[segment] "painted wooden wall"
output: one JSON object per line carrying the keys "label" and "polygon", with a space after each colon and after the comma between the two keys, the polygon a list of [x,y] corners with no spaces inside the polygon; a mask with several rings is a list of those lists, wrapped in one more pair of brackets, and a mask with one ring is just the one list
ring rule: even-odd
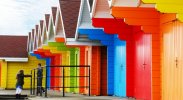
{"label": "painted wooden wall", "polygon": [[183,5],[181,0],[173,0],[175,1],[169,0],[142,0],[143,2],[149,4],[147,3],[154,4],[155,4],[157,10],[163,13],[169,13],[178,14],[176,15],[177,17],[176,18],[182,22],[183,20],[183,16],[182,12],[183,14],[182,7]]}
{"label": "painted wooden wall", "polygon": [[0,72],[1,76],[1,80],[0,83],[1,81],[1,86],[0,87],[5,89],[7,86],[7,62],[3,61],[0,61],[1,65],[1,74]]}
{"label": "painted wooden wall", "polygon": [[102,92],[99,94],[104,96],[107,95],[107,47],[105,46],[101,46],[101,86],[100,90],[101,88],[100,92]]}
{"label": "painted wooden wall", "polygon": [[[70,56],[69,54],[68,59],[69,65],[74,66],[74,65],[78,65],[78,62],[76,62],[76,57],[77,59],[79,55],[78,54],[78,48],[70,48],[66,47],[64,43],[60,42],[49,42],[48,45],[50,46],[46,46],[43,48],[47,49],[61,51],[68,51],[70,52]],[[71,77],[72,78],[68,78],[67,77],[66,82],[70,83],[70,85],[66,87],[76,87],[76,86],[78,83],[78,79],[73,78]],[[67,75],[76,76],[77,74],[77,68],[65,68],[65,72],[68,74],[65,75],[69,76]],[[68,88],[65,90],[69,90],[67,91],[78,93],[79,91],[79,89],[77,88]],[[50,71],[53,72],[54,74],[54,71]],[[68,73],[66,72],[69,72],[69,75]]]}
{"label": "painted wooden wall", "polygon": [[[85,65],[85,47],[83,46],[84,47],[80,47],[79,52],[80,50],[79,56],[80,54],[80,61],[79,65]],[[85,82],[86,78],[79,78],[79,86],[85,86]],[[85,69],[87,68],[80,68],[79,73],[80,76],[84,76],[85,74]],[[86,89],[82,88],[79,88],[79,93],[84,94],[84,90]]]}
{"label": "painted wooden wall", "polygon": [[[50,66],[51,65],[51,59],[44,55],[42,55],[42,53],[39,54],[39,53],[34,51],[34,53],[30,53],[30,56],[36,57],[37,59],[45,60],[46,61],[46,66]],[[51,83],[51,78],[50,77],[47,78],[47,87],[50,87],[51,84],[50,84]],[[50,72],[50,67],[47,68],[47,75],[51,75],[51,72]],[[50,88],[49,88],[50,89]]]}
{"label": "painted wooden wall", "polygon": [[101,85],[100,86],[101,82],[101,73],[100,75],[101,67],[101,60],[100,47],[98,46],[92,46],[92,53],[91,62],[92,60],[91,65],[91,75],[90,73],[91,77],[91,84],[90,82],[91,86],[91,95],[100,95],[100,91]]}
{"label": "painted wooden wall", "polygon": [[[24,70],[24,74],[30,74],[31,69],[36,68],[37,68],[37,64],[40,63],[43,65],[45,65],[45,60],[39,60],[35,58],[37,57],[33,57],[29,56],[29,62],[22,63],[18,62],[7,62],[7,74],[6,72],[7,76],[7,80],[2,80],[7,82],[5,83],[7,84],[6,87],[3,87],[9,89],[15,88],[16,80],[16,75],[20,69]],[[24,82],[25,80],[24,88],[30,88],[30,78],[25,78]]]}
{"label": "painted wooden wall", "polygon": [[[82,34],[88,35],[89,39],[94,40],[100,40],[103,44],[107,46],[107,63],[108,61],[107,66],[107,81],[106,79],[107,83],[107,93],[108,95],[110,91],[113,91],[114,82],[114,78],[112,77],[114,77],[113,72],[114,74],[114,67],[113,69],[114,62],[113,55],[114,57],[113,46],[112,44],[113,42],[111,44],[110,40],[113,40],[113,35],[108,35],[104,34],[103,30],[99,29],[79,29],[79,33]],[[96,36],[97,34],[97,38]]]}
{"label": "painted wooden wall", "polygon": [[[93,26],[101,28],[104,28],[104,31],[106,35],[109,34],[119,34],[114,37],[114,40],[111,40],[107,42],[112,43],[112,41],[119,41],[119,39],[122,41],[126,40],[126,84],[123,85],[126,85],[126,93],[122,93],[124,94],[119,96],[124,96],[133,97],[134,92],[134,62],[133,64],[134,58],[134,48],[133,30],[132,30],[133,28],[127,25],[123,22],[124,21],[120,19],[106,18],[93,18],[92,21]],[[113,93],[108,91],[108,95],[113,94]],[[111,48],[114,49],[115,46]],[[113,59],[113,58],[114,57],[110,58]],[[118,39],[116,39],[117,37]],[[113,53],[112,55],[114,55]],[[114,66],[113,64],[112,66]],[[111,88],[113,88],[112,86]],[[108,89],[110,89],[109,87]]]}
{"label": "painted wooden wall", "polygon": [[[125,41],[120,41],[117,37],[117,35],[111,35],[104,33],[104,31],[100,29],[79,29],[80,34],[87,34],[89,38],[89,39],[94,40],[100,40],[102,44],[107,46],[107,94],[109,95],[126,96],[126,56],[123,55],[126,53],[126,49],[124,50],[122,49],[116,50],[116,53],[120,52],[122,55],[117,56],[116,59],[113,58],[115,58],[115,51],[114,47],[115,49],[118,45],[118,47],[122,47],[127,46],[122,43]],[[117,73],[119,68],[121,65],[124,67],[125,70],[120,71],[122,72]],[[118,85],[119,81],[117,80],[123,80],[123,82],[122,83]],[[120,60],[122,61],[117,60],[118,57],[123,58],[123,57],[125,58]],[[122,88],[118,89],[120,88],[118,87],[124,87]],[[116,60],[116,61],[116,63],[114,63],[115,61]],[[120,66],[119,63],[121,64]],[[97,34],[97,38],[96,36]],[[115,73],[116,71],[116,75]],[[119,46],[120,45],[122,46]],[[115,91],[117,92],[114,92]]]}
{"label": "painted wooden wall", "polygon": [[[151,45],[152,53],[152,71],[151,69],[152,77],[152,89],[151,87],[152,91],[152,95],[151,99],[156,100],[156,99],[161,97],[160,88],[161,88],[160,77],[160,67],[161,69],[160,62],[160,36],[159,32],[160,26],[159,28],[160,17],[160,13],[153,8],[145,8],[125,7],[112,7],[112,15],[113,15],[117,18],[125,18],[125,23],[126,23],[129,25],[137,26],[135,25],[141,26],[143,32],[144,31],[146,33],[151,33],[152,35],[151,39],[152,41],[152,47]],[[159,82],[159,83],[157,82],[158,80]]]}

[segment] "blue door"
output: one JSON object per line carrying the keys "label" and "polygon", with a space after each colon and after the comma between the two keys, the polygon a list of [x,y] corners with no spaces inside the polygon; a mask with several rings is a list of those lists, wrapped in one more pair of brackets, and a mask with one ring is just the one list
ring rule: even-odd
{"label": "blue door", "polygon": [[114,87],[114,95],[119,96],[126,97],[126,43],[127,42],[123,41],[116,39],[114,43],[115,43],[114,48],[114,84],[115,82]]}

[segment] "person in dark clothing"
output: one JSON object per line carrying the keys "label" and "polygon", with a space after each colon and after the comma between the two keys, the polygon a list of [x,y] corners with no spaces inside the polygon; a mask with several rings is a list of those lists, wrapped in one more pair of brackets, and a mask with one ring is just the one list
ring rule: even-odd
{"label": "person in dark clothing", "polygon": [[24,77],[30,77],[30,75],[24,75],[24,71],[22,70],[20,70],[16,76],[17,81],[16,84],[16,98],[20,98],[23,87],[24,83]]}
{"label": "person in dark clothing", "polygon": [[42,86],[43,72],[43,68],[42,68],[40,63],[38,64],[37,73],[37,96],[40,92],[41,95],[41,92],[44,92],[44,88]]}

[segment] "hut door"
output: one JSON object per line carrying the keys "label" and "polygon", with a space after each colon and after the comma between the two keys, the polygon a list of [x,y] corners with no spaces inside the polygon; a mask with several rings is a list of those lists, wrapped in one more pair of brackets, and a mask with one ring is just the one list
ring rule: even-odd
{"label": "hut door", "polygon": [[115,49],[114,54],[115,52],[114,67],[115,76],[114,79],[115,82],[114,87],[114,94],[117,96],[126,96],[126,42],[124,41],[117,41],[119,42],[115,43]]}
{"label": "hut door", "polygon": [[179,21],[173,21],[175,22],[171,22],[164,24],[163,31],[163,57],[162,76],[162,99],[165,100],[182,100],[183,98],[183,94],[182,96],[183,91],[183,87],[182,83],[183,83],[182,79],[183,73],[183,50],[183,36],[182,32],[183,32],[182,26],[183,28],[183,23],[177,22]]}
{"label": "hut door", "polygon": [[151,51],[151,35],[149,34],[141,33],[137,33],[136,37],[135,38],[136,43],[135,46],[136,51],[135,54],[135,85],[134,83],[135,89],[134,88],[135,93],[135,98],[139,99],[150,100],[151,98],[151,56],[152,58]]}

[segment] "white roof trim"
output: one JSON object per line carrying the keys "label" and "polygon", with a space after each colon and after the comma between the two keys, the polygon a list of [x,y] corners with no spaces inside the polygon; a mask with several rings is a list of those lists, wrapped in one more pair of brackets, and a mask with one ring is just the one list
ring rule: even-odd
{"label": "white roof trim", "polygon": [[[43,30],[42,33],[43,31],[42,36],[41,39],[42,37],[42,46],[44,43],[44,41],[49,41],[48,40],[47,32],[46,25],[46,21],[44,21],[43,26]],[[45,40],[44,36],[45,38],[45,34],[47,38],[45,39],[47,40]]]}
{"label": "white roof trim", "polygon": [[85,41],[84,42],[80,41],[68,41],[67,40],[66,45],[74,45],[87,46],[101,46],[103,45],[99,42],[95,42],[87,41],[89,42]]}
{"label": "white roof trim", "polygon": [[111,5],[109,6],[120,7],[143,7],[154,8],[155,6],[155,4],[145,4],[140,0],[112,0],[107,2],[111,2]]}
{"label": "white roof trim", "polygon": [[[62,17],[60,12],[60,8],[58,7],[57,6],[57,10],[55,22],[55,37],[60,37],[65,38],[63,30],[63,27],[62,24],[63,26],[62,21]],[[61,27],[58,26],[59,23],[61,23]],[[57,34],[60,32],[62,34]],[[60,30],[57,29],[60,28]]]}
{"label": "white roof trim", "polygon": [[28,62],[28,58],[16,58],[4,57],[0,57],[0,60],[4,60],[8,62]]}
{"label": "white roof trim", "polygon": [[75,34],[75,39],[79,38],[78,37],[78,28],[81,23],[81,19],[83,11],[84,3],[86,1],[82,0],[81,0],[80,5],[79,13],[77,23]]}
{"label": "white roof trim", "polygon": [[[94,0],[94,4],[92,8],[92,17],[97,18],[113,18],[113,17],[110,12],[109,2],[106,0]],[[100,9],[96,9],[98,8],[102,8],[100,7],[104,8],[102,10]]]}
{"label": "white roof trim", "polygon": [[61,20],[63,30],[64,38],[65,40],[66,38],[65,28],[63,27],[65,27],[64,24],[62,14],[62,12],[59,4],[59,9],[58,10],[60,11],[60,15],[62,22]]}
{"label": "white roof trim", "polygon": [[[53,38],[54,40],[55,32],[55,28],[53,20],[53,17],[51,13],[50,16],[48,26],[48,33],[47,31],[48,40],[49,40],[53,39],[49,36],[52,34],[53,34]],[[53,33],[51,33],[51,27],[53,29]]]}
{"label": "white roof trim", "polygon": [[91,18],[94,17],[95,13],[97,0],[94,0],[93,3],[92,8],[92,12],[90,14]]}

